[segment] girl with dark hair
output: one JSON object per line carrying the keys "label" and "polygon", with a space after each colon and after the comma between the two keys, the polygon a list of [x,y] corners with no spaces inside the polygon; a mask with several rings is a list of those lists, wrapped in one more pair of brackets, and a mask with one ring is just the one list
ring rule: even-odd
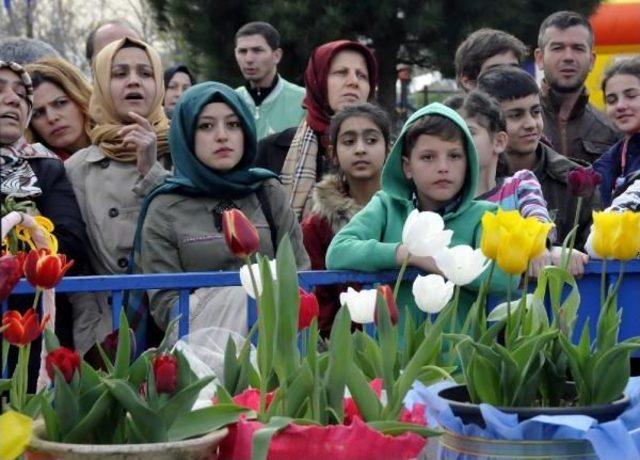
{"label": "girl with dark hair", "polygon": [[[312,204],[311,196],[315,185],[329,169],[330,161],[326,153],[329,142],[328,130],[331,118],[341,108],[357,103],[369,101],[374,98],[377,84],[377,63],[372,51],[357,41],[339,40],[324,44],[316,48],[312,53],[304,75],[306,94],[302,104],[307,111],[306,118],[297,129],[291,142],[280,134],[266,138],[261,142],[260,157],[255,164],[264,165],[281,174],[282,181],[289,193],[291,205],[299,221],[310,212]],[[288,149],[283,161],[283,146]]]}
{"label": "girl with dark hair", "polygon": [[[390,122],[386,113],[380,108],[368,103],[347,106],[332,117],[329,130],[330,136],[330,145],[326,150],[336,174],[327,174],[317,183],[313,192],[313,208],[301,223],[305,247],[310,257],[312,270],[326,270],[325,259],[328,247],[335,234],[347,224],[355,214],[363,208],[380,188],[380,179],[382,170],[390,145]],[[344,288],[316,288],[320,304],[319,326],[322,333],[327,334],[330,330],[333,319],[339,307],[338,295]]]}

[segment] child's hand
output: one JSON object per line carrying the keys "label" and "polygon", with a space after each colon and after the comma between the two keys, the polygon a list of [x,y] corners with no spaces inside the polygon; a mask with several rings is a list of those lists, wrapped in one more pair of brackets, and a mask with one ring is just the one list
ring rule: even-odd
{"label": "child's hand", "polygon": [[553,264],[552,256],[549,250],[545,250],[543,253],[535,259],[531,260],[528,273],[532,277],[537,278],[541,270],[545,267]]}
{"label": "child's hand", "polygon": [[[410,255],[408,265],[413,266],[422,270],[428,273],[437,274],[443,275],[442,274],[432,257],[419,257]],[[401,266],[404,260],[408,253],[408,251],[404,245],[400,244],[396,251],[396,257],[397,265]]]}
{"label": "child's hand", "polygon": [[[574,249],[571,254],[569,260],[569,264],[567,268],[570,274],[574,276],[579,278],[583,275],[585,270],[585,266],[589,260],[589,256],[581,251]],[[554,246],[551,251],[553,265],[559,266],[561,262],[562,247]]]}

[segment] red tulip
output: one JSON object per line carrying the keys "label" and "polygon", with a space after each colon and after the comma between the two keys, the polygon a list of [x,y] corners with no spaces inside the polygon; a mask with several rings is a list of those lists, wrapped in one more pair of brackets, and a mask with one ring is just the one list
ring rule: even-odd
{"label": "red tulip", "polygon": [[4,301],[11,293],[22,275],[25,254],[21,252],[16,255],[10,254],[5,254],[0,257],[0,302]]}
{"label": "red tulip", "polygon": [[73,265],[74,261],[67,262],[65,254],[53,254],[49,248],[42,248],[40,249],[32,249],[27,256],[24,265],[24,274],[30,284],[36,288],[44,289],[48,289],[52,288],[59,283],[67,270]]}
{"label": "red tulip", "polygon": [[4,313],[2,321],[2,326],[7,326],[3,333],[5,339],[10,343],[17,346],[23,346],[28,344],[41,335],[49,319],[50,315],[46,315],[40,323],[39,316],[32,307],[23,315],[15,310],[11,310]]}
{"label": "red tulip", "polygon": [[299,289],[300,299],[300,307],[298,321],[298,331],[302,330],[310,326],[313,319],[318,317],[319,313],[319,303],[315,294],[306,292],[301,288]]}
{"label": "red tulip", "polygon": [[259,247],[259,236],[255,227],[241,211],[237,209],[232,209],[223,212],[222,221],[223,233],[228,247],[233,254],[238,257],[244,259],[258,251]]}
{"label": "red tulip", "polygon": [[602,182],[602,178],[600,174],[591,168],[578,167],[569,172],[567,177],[568,189],[570,194],[576,197],[590,198],[593,194],[596,186]]}
{"label": "red tulip", "polygon": [[171,394],[176,391],[178,372],[178,362],[176,356],[169,354],[163,354],[155,357],[152,364],[156,386],[157,393],[167,393]]}
{"label": "red tulip", "polygon": [[54,365],[62,374],[66,382],[69,383],[73,377],[74,373],[80,369],[80,357],[76,351],[63,347],[59,347],[54,350],[45,357],[46,372],[53,381],[55,376]]}
{"label": "red tulip", "polygon": [[[377,289],[380,294],[384,299],[389,310],[389,313],[392,324],[396,324],[398,320],[398,310],[396,302],[393,295],[393,291],[389,285],[380,285]],[[375,319],[377,325],[377,313]]]}

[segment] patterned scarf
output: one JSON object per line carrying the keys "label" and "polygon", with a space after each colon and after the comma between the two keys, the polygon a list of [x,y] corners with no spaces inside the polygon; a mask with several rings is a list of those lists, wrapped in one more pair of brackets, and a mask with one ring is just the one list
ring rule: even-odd
{"label": "patterned scarf", "polygon": [[[9,145],[1,146],[0,151],[0,195],[5,196],[11,196],[17,198],[30,198],[40,196],[43,192],[38,185],[37,177],[29,164],[28,160],[38,158],[58,158],[40,144],[31,145],[21,136],[17,141]],[[23,67],[16,63],[0,61],[0,69],[6,68],[18,75],[26,90],[29,112],[33,104],[33,88],[30,76]],[[30,111],[24,126],[28,125]]]}
{"label": "patterned scarf", "polygon": [[135,162],[137,158],[136,153],[122,144],[122,137],[117,133],[126,124],[118,114],[110,91],[111,75],[111,67],[115,54],[127,44],[131,43],[144,49],[150,60],[156,85],[156,93],[152,105],[152,109],[147,119],[152,126],[157,136],[157,151],[158,157],[169,153],[168,133],[169,123],[161,104],[164,96],[164,88],[162,68],[159,54],[154,48],[141,41],[127,37],[112,43],[99,52],[95,59],[93,72],[94,76],[93,92],[89,105],[89,115],[97,122],[90,135],[93,145],[98,145],[104,154],[115,161],[126,162]]}
{"label": "patterned scarf", "polygon": [[312,193],[318,177],[317,164],[319,144],[325,137],[333,111],[328,104],[327,85],[328,76],[332,59],[340,52],[344,50],[353,50],[362,54],[365,59],[368,68],[370,88],[369,101],[374,97],[377,84],[377,62],[372,52],[365,46],[358,42],[343,40],[339,40],[323,44],[316,48],[312,53],[304,75],[306,94],[302,104],[307,110],[306,120],[300,126],[297,131],[287,154],[281,174],[281,180],[289,193],[291,206],[300,221],[312,208]]}

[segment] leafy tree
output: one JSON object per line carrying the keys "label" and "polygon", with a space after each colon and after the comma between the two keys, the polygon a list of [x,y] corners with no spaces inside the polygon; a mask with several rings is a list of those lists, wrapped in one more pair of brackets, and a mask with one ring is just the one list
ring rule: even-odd
{"label": "leafy tree", "polygon": [[300,83],[310,51],[321,43],[340,38],[360,39],[374,48],[380,65],[379,101],[390,111],[395,107],[396,64],[404,63],[439,69],[446,75],[453,75],[453,56],[458,45],[469,33],[481,27],[492,27],[509,31],[534,48],[539,25],[545,17],[555,11],[567,9],[590,15],[600,2],[596,0],[369,0],[348,1],[330,0],[322,2],[306,0],[277,0],[266,2],[254,0],[148,0],[161,29],[182,33],[191,48],[192,63],[204,77],[224,81],[234,85],[242,82],[233,54],[235,32],[244,23],[254,20],[263,20],[271,23],[280,31],[283,40],[284,58],[280,66],[281,73]]}

